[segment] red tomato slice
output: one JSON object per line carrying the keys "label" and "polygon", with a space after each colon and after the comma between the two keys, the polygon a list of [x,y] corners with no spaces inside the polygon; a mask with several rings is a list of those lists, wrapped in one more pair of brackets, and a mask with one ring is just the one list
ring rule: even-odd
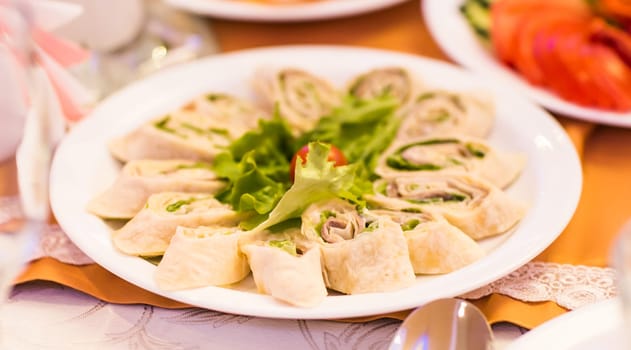
{"label": "red tomato slice", "polygon": [[523,75],[525,79],[536,85],[545,86],[566,100],[582,105],[599,107],[604,109],[631,110],[631,35],[619,29],[610,26],[593,14],[591,9],[584,0],[500,0],[492,4],[492,43],[496,54],[500,60],[512,66]]}
{"label": "red tomato slice", "polygon": [[631,67],[631,33],[627,33],[624,31],[608,24],[602,18],[595,18],[590,24],[590,28],[591,38],[595,41],[603,44],[613,49],[627,65]]}
{"label": "red tomato slice", "polygon": [[498,6],[502,7],[501,11],[505,14],[512,14],[525,12],[529,12],[532,14],[543,13],[552,10],[551,12],[557,12],[562,11],[575,16],[592,16],[592,11],[589,5],[583,0],[556,0],[552,1],[548,0],[497,0],[492,3],[492,11],[496,11],[495,7]]}
{"label": "red tomato slice", "polygon": [[[513,16],[518,26],[514,32],[513,43],[511,46],[511,52],[508,58],[513,67],[521,73],[529,81],[536,84],[541,82],[542,78],[542,73],[534,60],[533,52],[534,38],[539,27],[547,21],[541,18],[537,18],[533,20],[532,16],[528,13]],[[555,16],[549,14],[546,16],[544,13],[544,17]]]}
{"label": "red tomato slice", "polygon": [[543,13],[562,13],[579,18],[592,16],[589,6],[582,0],[498,0],[492,3],[491,12],[491,18],[492,22],[491,31],[491,40],[496,54],[499,59],[510,64],[513,60],[513,55],[516,51],[517,42],[516,34],[523,25],[536,18]]}
{"label": "red tomato slice", "polygon": [[631,19],[631,2],[627,0],[600,0],[595,3],[597,9],[607,17],[612,17],[618,20]]}
{"label": "red tomato slice", "polygon": [[593,93],[581,78],[585,74],[581,74],[582,66],[577,63],[581,61],[575,52],[566,50],[566,40],[575,33],[585,32],[586,21],[578,20],[571,18],[560,18],[546,22],[536,34],[533,49],[535,60],[543,74],[543,85],[548,87],[563,98],[578,104],[589,106],[594,104]]}
{"label": "red tomato slice", "polygon": [[588,27],[583,27],[583,29],[570,32],[563,36],[559,42],[558,49],[559,56],[574,78],[585,99],[587,105],[591,107],[596,107],[604,109],[612,109],[614,105],[614,101],[612,97],[603,91],[598,89],[597,77],[593,76],[590,62],[585,62],[591,58],[584,56],[585,47],[591,45],[589,42],[589,34],[586,29]]}
{"label": "red tomato slice", "polygon": [[581,53],[583,61],[595,82],[594,93],[599,93],[608,94],[613,101],[612,109],[620,111],[626,111],[631,110],[631,71],[617,55],[613,50],[603,45],[590,43],[583,46]]}
{"label": "red tomato slice", "polygon": [[[309,152],[309,145],[305,145],[298,151],[294,155],[291,160],[290,165],[289,176],[292,183],[294,182],[295,170],[298,159],[299,157],[303,165],[306,161],[307,155]],[[337,166],[342,165],[346,165],[347,161],[344,155],[341,150],[331,144],[329,154],[326,160],[333,162]]]}
{"label": "red tomato slice", "polygon": [[[545,42],[553,39],[549,33],[551,31],[558,27],[560,23],[574,20],[573,16],[566,13],[561,13],[549,11],[527,21],[518,31],[515,39],[518,43],[517,50],[514,56],[514,64],[516,69],[530,82],[536,85],[540,85],[549,80],[550,76],[545,74],[535,57],[536,47],[536,41],[538,37],[540,45]],[[544,51],[545,47],[541,47],[539,51]]]}
{"label": "red tomato slice", "polygon": [[564,98],[573,101],[582,101],[582,94],[571,73],[565,65],[558,54],[559,36],[563,36],[563,30],[558,28],[551,28],[544,32],[540,32],[536,34],[533,48],[535,60],[542,73],[542,83]]}
{"label": "red tomato slice", "polygon": [[515,43],[514,39],[516,30],[518,26],[515,16],[508,11],[511,1],[509,0],[502,0],[492,3],[491,12],[491,41],[496,55],[501,61],[509,63],[512,62],[512,53],[516,50],[512,49]]}

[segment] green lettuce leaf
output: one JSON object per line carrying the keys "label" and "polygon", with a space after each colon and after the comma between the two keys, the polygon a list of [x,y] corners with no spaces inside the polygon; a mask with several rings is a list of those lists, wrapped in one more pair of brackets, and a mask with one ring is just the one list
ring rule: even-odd
{"label": "green lettuce leaf", "polygon": [[288,172],[289,161],[293,154],[292,144],[294,140],[285,121],[283,121],[277,113],[271,121],[261,120],[258,129],[248,132],[235,141],[229,146],[227,151],[222,153],[217,156],[213,163],[213,169],[219,177],[227,178],[233,181],[243,173],[244,169],[238,165],[244,162],[250,162],[255,164],[263,174],[277,181],[284,182],[289,181]]}
{"label": "green lettuce leaf", "polygon": [[[227,182],[226,188],[216,196],[220,201],[231,205],[237,212],[249,214],[247,220],[242,221],[240,225],[243,229],[268,228],[292,218],[299,218],[303,210],[310,204],[319,200],[335,197],[345,198],[359,205],[364,205],[361,199],[362,194],[372,193],[373,171],[380,153],[389,145],[397,131],[399,122],[395,115],[398,103],[394,98],[382,97],[370,100],[361,100],[348,96],[344,102],[329,115],[322,118],[313,130],[295,139],[277,110],[273,119],[260,121],[258,129],[247,133],[230,145],[226,151],[218,155],[213,162],[212,170]],[[298,167],[296,171],[296,182],[292,185],[289,179],[289,164],[293,154],[303,146],[318,141],[307,157],[307,165]],[[333,144],[342,151],[351,165],[338,167],[327,161],[329,146],[322,143]]]}
{"label": "green lettuce leaf", "polygon": [[272,210],[290,185],[288,173],[293,138],[285,122],[278,118],[268,121],[261,121],[258,129],[247,133],[230,145],[227,151],[218,155],[213,162],[213,171],[221,178],[228,179],[228,186],[216,196],[220,201],[230,204],[238,212],[252,212],[250,218],[242,222],[241,226],[246,229],[254,227],[266,218],[268,213]]}
{"label": "green lettuce leaf", "polygon": [[392,141],[399,127],[399,119],[394,115],[399,105],[398,101],[392,97],[386,96],[368,100],[361,100],[348,95],[342,105],[337,108],[329,115],[322,118],[313,130],[301,136],[296,142],[295,149],[311,141],[319,141],[333,144],[343,152],[349,163],[360,163],[364,167],[361,171],[366,173],[364,177],[371,177],[376,166],[378,158],[382,151],[386,149]]}
{"label": "green lettuce leaf", "polygon": [[269,246],[277,248],[282,250],[294,256],[298,256],[296,244],[293,242],[289,240],[272,240],[268,242]]}
{"label": "green lettuce leaf", "polygon": [[309,146],[306,162],[303,164],[297,163],[295,173],[295,182],[283,196],[270,214],[268,218],[255,228],[255,230],[262,230],[290,219],[299,217],[308,206],[319,201],[337,197],[346,199],[361,206],[366,205],[361,199],[362,189],[356,185],[357,175],[359,168],[358,164],[353,164],[342,166],[334,166],[334,163],[327,160],[330,149],[330,145],[318,142],[311,142]]}

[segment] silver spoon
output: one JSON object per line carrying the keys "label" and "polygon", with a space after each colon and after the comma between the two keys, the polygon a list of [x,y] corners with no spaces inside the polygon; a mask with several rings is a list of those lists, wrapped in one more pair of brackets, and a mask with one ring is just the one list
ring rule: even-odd
{"label": "silver spoon", "polygon": [[416,309],[406,318],[397,331],[388,350],[488,350],[493,348],[493,338],[491,329],[485,317],[478,308],[466,301],[452,298],[435,300]]}

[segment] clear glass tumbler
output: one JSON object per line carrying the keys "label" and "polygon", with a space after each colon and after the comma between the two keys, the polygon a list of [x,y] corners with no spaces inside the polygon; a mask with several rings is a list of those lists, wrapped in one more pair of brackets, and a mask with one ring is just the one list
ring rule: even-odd
{"label": "clear glass tumbler", "polygon": [[612,264],[616,271],[618,294],[618,298],[620,302],[623,319],[624,331],[620,333],[624,335],[625,349],[631,349],[631,320],[631,221],[629,221],[621,229],[614,243],[612,250]]}
{"label": "clear glass tumbler", "polygon": [[81,16],[56,30],[56,33],[90,50],[90,58],[84,63],[70,69],[85,86],[93,92],[99,100],[135,80],[143,78],[159,70],[202,57],[217,51],[217,45],[208,24],[204,19],[168,6],[163,0],[62,0],[81,5],[84,10]]}
{"label": "clear glass tumbler", "polygon": [[[5,303],[14,280],[25,265],[43,227],[47,222],[49,214],[48,195],[48,172],[51,155],[51,144],[45,102],[48,97],[43,70],[36,64],[35,55],[31,34],[33,13],[28,0],[16,0],[7,2],[0,2],[0,68],[0,136],[0,165],[5,169],[12,169],[12,163],[16,163],[17,183],[25,220],[14,220],[0,224],[0,348],[7,344],[7,334],[3,334],[2,321],[8,319],[2,312],[2,304]],[[3,183],[1,188],[8,189],[16,184]],[[9,181],[3,171],[3,181]]]}

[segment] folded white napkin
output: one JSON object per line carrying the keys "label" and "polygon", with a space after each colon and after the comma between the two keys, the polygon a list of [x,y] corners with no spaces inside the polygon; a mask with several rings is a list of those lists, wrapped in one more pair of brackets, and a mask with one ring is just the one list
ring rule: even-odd
{"label": "folded white napkin", "polygon": [[20,79],[16,70],[12,69],[12,63],[6,49],[0,47],[0,77],[2,77],[0,99],[0,118],[2,126],[0,129],[0,162],[9,158],[13,155],[20,141],[24,122],[24,117],[26,109],[25,102],[20,93],[19,84]]}
{"label": "folded white napkin", "polygon": [[[46,0],[30,2],[30,20],[25,19],[22,12],[17,11],[12,1],[0,0],[0,75],[4,78],[0,82],[2,93],[0,97],[0,112],[3,126],[0,130],[0,161],[11,158],[22,136],[26,116],[34,112],[28,110],[34,107],[44,108],[49,122],[49,137],[52,143],[57,143],[63,135],[68,125],[85,115],[86,109],[95,102],[95,95],[85,88],[65,68],[88,59],[88,52],[69,42],[58,38],[47,32],[66,23],[82,13],[81,6]],[[44,74],[39,75],[27,74],[26,50],[32,42],[36,66],[42,69]],[[34,106],[34,95],[32,91],[34,86],[48,90],[42,95],[49,95],[55,101],[47,101],[45,106]],[[35,77],[44,81],[34,82]]]}

